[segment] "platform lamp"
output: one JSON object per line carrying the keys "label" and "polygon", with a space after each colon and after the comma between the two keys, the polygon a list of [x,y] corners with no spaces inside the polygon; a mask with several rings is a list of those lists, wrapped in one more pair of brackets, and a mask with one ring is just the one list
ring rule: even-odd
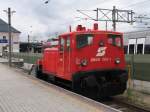
{"label": "platform lamp", "polygon": [[51,1],[49,0],[47,0],[43,3],[47,4]]}

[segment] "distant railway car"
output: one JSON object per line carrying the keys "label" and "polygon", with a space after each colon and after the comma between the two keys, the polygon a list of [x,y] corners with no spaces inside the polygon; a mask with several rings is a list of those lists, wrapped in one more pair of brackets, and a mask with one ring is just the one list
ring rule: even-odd
{"label": "distant railway car", "polygon": [[74,91],[79,92],[88,96],[97,97],[103,97],[112,96],[116,95],[121,94],[125,91],[128,77],[127,73],[125,69],[126,63],[125,65],[125,60],[123,44],[123,34],[118,32],[106,31],[102,31],[98,29],[98,24],[94,24],[94,28],[86,30],[86,28],[78,24],[76,31],[71,32],[60,35],[58,41],[59,45],[49,48],[45,48],[42,59],[37,61],[36,74],[37,78],[41,78],[46,76],[54,81],[61,81],[70,85]]}

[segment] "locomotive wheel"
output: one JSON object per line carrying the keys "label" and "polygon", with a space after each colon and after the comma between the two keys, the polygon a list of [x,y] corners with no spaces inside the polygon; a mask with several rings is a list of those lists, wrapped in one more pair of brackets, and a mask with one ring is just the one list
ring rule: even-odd
{"label": "locomotive wheel", "polygon": [[81,94],[81,87],[80,82],[81,84],[81,78],[80,77],[75,75],[73,78],[72,87],[73,91],[79,94]]}
{"label": "locomotive wheel", "polygon": [[42,69],[37,65],[35,68],[35,73],[37,78],[42,79],[43,79]]}
{"label": "locomotive wheel", "polygon": [[87,76],[89,77],[85,77],[82,79],[80,85],[81,83],[81,87],[82,93],[83,95],[93,99],[97,99],[98,97],[98,89],[97,82],[95,78],[95,76]]}

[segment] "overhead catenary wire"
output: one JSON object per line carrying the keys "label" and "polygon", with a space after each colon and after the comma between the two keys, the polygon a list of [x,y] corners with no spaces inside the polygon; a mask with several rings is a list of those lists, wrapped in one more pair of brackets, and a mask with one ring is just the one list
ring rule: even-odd
{"label": "overhead catenary wire", "polygon": [[[150,17],[147,16],[150,14],[146,13],[145,14],[134,11],[135,13],[135,14],[134,18],[135,22],[139,24],[140,23],[144,25],[145,25],[145,27],[141,27],[144,28],[148,28],[149,26],[146,25],[149,25],[150,21],[149,22],[150,18]],[[142,1],[130,4],[124,7],[121,8],[130,8],[128,7],[132,8],[136,9],[133,7],[139,7],[137,6],[142,5],[146,3],[150,2],[150,0],[142,0]],[[136,26],[133,26],[134,29],[135,27]],[[136,27],[137,28],[140,28],[140,27]]]}
{"label": "overhead catenary wire", "polygon": [[122,8],[134,7],[138,5],[142,5],[141,4],[146,2],[146,1],[150,2],[150,0],[146,0],[138,2],[137,2],[126,6]]}

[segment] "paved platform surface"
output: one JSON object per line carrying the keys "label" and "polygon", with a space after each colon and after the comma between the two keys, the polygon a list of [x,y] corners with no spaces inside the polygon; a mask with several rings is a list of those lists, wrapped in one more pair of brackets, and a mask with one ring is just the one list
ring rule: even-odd
{"label": "paved platform surface", "polygon": [[0,63],[7,62],[8,62],[8,59],[0,57]]}
{"label": "paved platform surface", "polygon": [[[0,63],[7,63],[8,62],[8,58],[6,58],[0,57]],[[23,62],[23,59],[13,58],[12,57],[12,62],[15,62],[13,63],[18,62]]]}
{"label": "paved platform surface", "polygon": [[72,93],[55,86],[56,85],[47,84],[47,85],[43,82],[30,77],[24,74],[23,72],[13,68],[11,68],[5,65],[1,64],[0,65],[0,112],[120,112],[116,110],[103,105],[103,104],[98,103],[91,100]]}

